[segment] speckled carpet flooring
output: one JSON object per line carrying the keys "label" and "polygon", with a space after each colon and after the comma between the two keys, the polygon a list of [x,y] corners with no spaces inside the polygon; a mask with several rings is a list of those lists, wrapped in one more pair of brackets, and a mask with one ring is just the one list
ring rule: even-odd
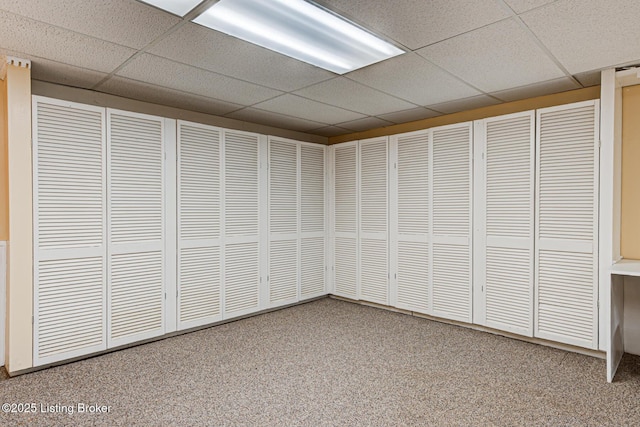
{"label": "speckled carpet flooring", "polygon": [[[640,426],[640,358],[626,355],[614,384],[606,384],[604,360],[589,357],[374,308],[324,298],[317,301],[10,379],[0,378],[1,403],[36,403],[36,413],[0,413],[0,426],[142,425],[147,426],[372,426],[439,425],[481,426],[494,425],[593,425]],[[107,413],[89,413],[98,407],[108,406]],[[65,413],[63,407],[71,407],[74,414]]]}

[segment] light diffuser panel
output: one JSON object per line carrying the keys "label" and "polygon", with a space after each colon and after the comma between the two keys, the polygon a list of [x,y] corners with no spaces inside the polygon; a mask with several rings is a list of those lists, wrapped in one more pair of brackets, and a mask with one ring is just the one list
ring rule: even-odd
{"label": "light diffuser panel", "polygon": [[339,74],[343,74],[403,53],[404,51],[341,17],[315,4],[302,0],[220,0],[192,22],[202,25]]}
{"label": "light diffuser panel", "polygon": [[203,1],[201,0],[141,0],[145,3],[150,4],[159,8],[183,17],[185,15],[195,7]]}

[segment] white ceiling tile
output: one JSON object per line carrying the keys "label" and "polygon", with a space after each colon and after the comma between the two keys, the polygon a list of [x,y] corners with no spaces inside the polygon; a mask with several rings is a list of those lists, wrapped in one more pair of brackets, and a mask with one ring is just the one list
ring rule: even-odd
{"label": "white ceiling tile", "polygon": [[352,133],[352,131],[342,128],[335,126],[328,126],[308,131],[310,133],[323,136],[330,137],[347,134]]}
{"label": "white ceiling tile", "polygon": [[105,72],[111,72],[136,52],[132,49],[59,28],[16,15],[0,11],[0,48],[22,52],[29,56],[33,56],[88,69]]}
{"label": "white ceiling tile", "polygon": [[557,0],[504,0],[515,12],[519,14],[529,10],[534,9],[549,3],[556,1]]}
{"label": "white ceiling tile", "polygon": [[431,109],[447,114],[455,113],[456,112],[470,110],[487,106],[499,104],[501,101],[486,95],[479,95],[479,96],[451,101],[444,103],[427,106]]}
{"label": "white ceiling tile", "polygon": [[72,66],[44,59],[32,57],[32,67],[31,75],[33,79],[82,88],[91,88],[105,78],[108,74]]}
{"label": "white ceiling tile", "polygon": [[458,80],[414,53],[407,53],[399,56],[350,73],[346,76],[371,87],[406,100],[418,105],[426,105],[444,102],[456,99],[469,97],[480,94],[480,92]]}
{"label": "white ceiling tile", "polygon": [[511,88],[562,77],[564,74],[556,64],[542,50],[522,26],[513,20],[505,20],[480,29],[452,38],[417,51],[422,56],[485,92],[491,92]]}
{"label": "white ceiling tile", "polygon": [[601,84],[601,72],[602,71],[598,70],[588,72],[580,73],[573,76],[585,87],[595,86]]}
{"label": "white ceiling tile", "polygon": [[227,117],[248,122],[260,124],[292,130],[299,131],[306,131],[326,126],[323,123],[302,119],[253,108],[246,108],[227,115]]}
{"label": "white ceiling tile", "polygon": [[495,0],[432,0],[428,1],[420,0],[396,0],[392,2],[385,0],[325,0],[320,2],[337,12],[343,14],[373,31],[391,38],[413,50],[462,33],[481,27],[509,16],[508,11],[504,10]]}
{"label": "white ceiling tile", "polygon": [[111,78],[99,87],[99,91],[115,95],[147,102],[209,114],[216,115],[223,115],[243,107],[240,105],[202,96],[187,93],[116,76]]}
{"label": "white ceiling tile", "polygon": [[92,1],[80,0],[48,1],[0,0],[0,10],[4,10],[40,21],[115,43],[135,48],[141,48],[145,46],[181,20],[176,17],[136,1],[126,0]]}
{"label": "white ceiling tile", "polygon": [[364,115],[337,107],[321,103],[294,95],[286,94],[253,106],[256,108],[305,119],[330,124],[354,120],[365,117]]}
{"label": "white ceiling tile", "polygon": [[190,23],[160,41],[149,50],[150,53],[244,80],[285,91],[292,91],[334,77],[333,73],[255,45],[196,24]]}
{"label": "white ceiling tile", "polygon": [[340,123],[337,125],[343,128],[354,131],[364,131],[373,129],[380,128],[394,124],[392,123],[376,117],[366,117],[364,118],[352,121]]}
{"label": "white ceiling tile", "polygon": [[542,82],[531,85],[506,90],[493,93],[491,95],[499,99],[506,101],[514,101],[527,98],[562,92],[579,88],[580,86],[570,78],[566,77],[545,82]]}
{"label": "white ceiling tile", "polygon": [[441,115],[441,113],[421,107],[380,115],[379,117],[383,119],[391,122],[396,124],[409,122],[434,117]]}
{"label": "white ceiling tile", "polygon": [[636,0],[562,0],[521,15],[527,25],[554,55],[572,74],[604,68],[640,59],[640,27],[639,23],[640,11],[640,2]]}
{"label": "white ceiling tile", "polygon": [[116,74],[128,78],[195,94],[244,105],[250,105],[280,95],[282,92],[200,69],[171,61],[170,60],[147,54],[143,54],[134,59]]}
{"label": "white ceiling tile", "polygon": [[359,112],[368,115],[377,115],[399,110],[415,107],[413,104],[375,90],[343,77],[339,77],[334,79],[317,84],[295,92],[295,94],[308,98],[350,110]]}

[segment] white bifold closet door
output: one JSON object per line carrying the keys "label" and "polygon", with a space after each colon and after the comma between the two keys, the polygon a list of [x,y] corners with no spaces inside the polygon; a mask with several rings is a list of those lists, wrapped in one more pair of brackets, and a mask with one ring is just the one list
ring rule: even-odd
{"label": "white bifold closet door", "polygon": [[535,112],[530,111],[482,120],[475,123],[477,148],[476,155],[476,220],[478,227],[475,257],[475,289],[477,293],[474,322],[494,328],[533,337],[534,244]]}
{"label": "white bifold closet door", "polygon": [[391,170],[391,228],[390,241],[392,265],[395,272],[392,278],[392,296],[395,290],[395,302],[390,303],[396,307],[426,314],[431,314],[430,241],[430,180],[430,130],[425,130],[390,137],[390,155],[395,156]]}
{"label": "white bifold closet door", "polygon": [[382,137],[359,141],[359,218],[359,254],[360,278],[359,299],[389,306],[388,244],[388,137]]}
{"label": "white bifold closet door", "polygon": [[105,109],[33,96],[34,274],[34,365],[38,366],[107,349],[106,306],[106,178]]}
{"label": "white bifold closet door", "polygon": [[598,172],[599,101],[589,101],[537,110],[537,140],[536,243],[536,273],[535,336],[588,348],[597,348],[598,256],[597,252]]}
{"label": "white bifold closet door", "polygon": [[325,147],[313,144],[300,143],[300,207],[301,211],[300,234],[300,299],[310,298],[326,294],[325,281],[325,176]]}
{"label": "white bifold closet door", "polygon": [[109,242],[109,287],[108,304],[109,324],[108,347],[114,347],[164,334],[165,292],[164,167],[164,157],[163,142],[164,138],[163,119],[158,117],[107,109],[108,218]]}
{"label": "white bifold closet door", "polygon": [[228,318],[238,316],[257,311],[260,306],[260,205],[260,178],[259,135],[240,131],[224,130],[223,150],[224,154],[224,237],[224,250],[223,275],[224,279],[223,296],[223,317]]}
{"label": "white bifold closet door", "polygon": [[184,329],[214,322],[222,319],[221,296],[221,241],[220,237],[221,219],[221,149],[222,129],[198,124],[179,121],[177,129],[178,174],[178,255],[178,298],[177,303],[178,329]]}
{"label": "white bifold closet door", "polygon": [[358,281],[359,277],[358,234],[358,198],[358,143],[355,141],[334,145],[334,168],[335,172],[334,189],[334,253],[335,260],[334,287],[336,295],[357,300],[359,296]]}
{"label": "white bifold closet door", "polygon": [[299,173],[299,144],[278,138],[270,137],[269,142],[269,275],[267,280],[269,285],[269,306],[276,306],[295,302],[299,300],[299,276],[300,272],[299,239],[299,194],[300,190]]}
{"label": "white bifold closet door", "polygon": [[432,129],[431,137],[432,151],[431,181],[432,197],[431,203],[432,269],[432,293],[433,315],[440,317],[467,322],[472,321],[471,257],[472,213],[472,123],[463,123]]}

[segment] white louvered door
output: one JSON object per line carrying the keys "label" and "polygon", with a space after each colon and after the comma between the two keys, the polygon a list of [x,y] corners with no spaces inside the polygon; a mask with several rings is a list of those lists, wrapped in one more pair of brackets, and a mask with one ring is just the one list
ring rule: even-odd
{"label": "white louvered door", "polygon": [[106,349],[107,343],[106,312],[106,177],[105,110],[101,108],[33,96],[34,261],[34,365],[38,366]]}
{"label": "white louvered door", "polygon": [[535,112],[531,111],[476,121],[476,138],[481,144],[476,161],[482,172],[481,186],[477,204],[479,225],[478,242],[479,247],[475,259],[476,266],[475,289],[480,293],[483,316],[478,323],[494,328],[533,337],[534,248]]}
{"label": "white louvered door", "polygon": [[224,130],[224,243],[223,275],[224,279],[223,300],[223,318],[235,317],[259,310],[260,305],[260,230],[259,211],[260,213],[259,180],[260,163],[259,158],[259,135],[240,131]]}
{"label": "white louvered door", "polygon": [[164,286],[165,275],[164,242],[164,200],[163,119],[158,117],[107,109],[107,128],[109,223],[109,338],[109,348],[164,334],[165,291]]}
{"label": "white louvered door", "polygon": [[221,296],[221,249],[220,239],[221,209],[221,166],[220,157],[222,129],[198,124],[179,121],[177,130],[178,134],[178,288],[178,303],[177,312],[179,329],[185,329],[217,321],[222,319]]}
{"label": "white louvered door", "polygon": [[269,288],[269,302],[271,306],[276,306],[296,302],[299,298],[298,292],[299,286],[299,181],[299,144],[280,138],[269,137],[269,274],[268,278]]}
{"label": "white louvered door", "polygon": [[599,101],[589,101],[537,110],[537,132],[536,255],[535,336],[588,348],[597,348],[597,330],[598,266],[597,243]]}
{"label": "white louvered door", "polygon": [[353,299],[359,299],[358,281],[359,277],[358,234],[358,164],[357,160],[358,148],[357,141],[334,145],[335,180],[334,185],[334,230],[335,262],[334,283],[336,295]]}
{"label": "white louvered door", "polygon": [[432,263],[432,293],[433,315],[440,317],[467,322],[472,321],[471,257],[471,242],[472,220],[471,216],[472,186],[472,123],[463,123],[432,129],[431,183],[432,193],[431,207]]}
{"label": "white louvered door", "polygon": [[395,287],[395,307],[427,314],[431,314],[430,245],[429,227],[430,221],[430,187],[429,183],[430,131],[425,130],[390,137],[395,157],[392,173],[395,173],[392,180],[393,184],[390,194],[392,198],[393,220],[391,236],[392,257],[395,272],[392,283]]}
{"label": "white louvered door", "polygon": [[325,147],[313,144],[301,143],[300,148],[300,242],[300,299],[306,299],[326,294],[325,287],[325,177]]}
{"label": "white louvered door", "polygon": [[389,138],[383,137],[359,141],[359,212],[360,221],[359,227],[360,287],[359,299],[384,305],[389,305],[388,266],[388,166],[387,147]]}

